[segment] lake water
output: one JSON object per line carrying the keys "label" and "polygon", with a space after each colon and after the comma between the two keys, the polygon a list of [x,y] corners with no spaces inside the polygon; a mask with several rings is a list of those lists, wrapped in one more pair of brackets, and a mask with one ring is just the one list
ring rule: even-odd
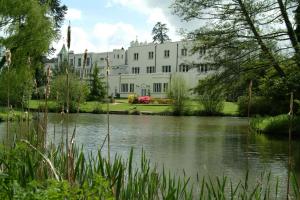
{"label": "lake water", "polygon": [[[245,174],[248,168],[251,182],[258,181],[260,174],[265,171],[271,171],[274,177],[278,177],[280,181],[280,192],[285,193],[285,188],[287,176],[288,150],[288,142],[287,138],[270,138],[264,135],[252,134],[248,134],[248,122],[246,118],[224,117],[184,117],[162,116],[110,115],[111,148],[112,154],[117,153],[127,157],[132,146],[136,154],[135,161],[139,163],[140,153],[143,148],[147,157],[161,169],[163,165],[176,174],[182,174],[183,169],[188,176],[196,177],[197,172],[200,176],[217,176],[228,175],[234,182],[245,178]],[[103,142],[107,132],[106,115],[86,114],[70,115],[69,133],[73,132],[76,123],[76,145],[83,145],[84,151],[89,152],[96,152]],[[48,137],[48,143],[53,140],[56,144],[63,139],[61,116],[54,114],[49,114]],[[300,141],[294,141],[292,148],[292,156],[294,168],[299,181],[300,173]],[[0,123],[0,137],[5,138],[6,123]],[[106,155],[106,144],[103,150],[104,155]]]}

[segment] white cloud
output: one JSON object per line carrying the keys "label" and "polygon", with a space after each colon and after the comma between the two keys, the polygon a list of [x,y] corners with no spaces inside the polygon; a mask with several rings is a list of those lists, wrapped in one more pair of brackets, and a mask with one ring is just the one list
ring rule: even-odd
{"label": "white cloud", "polygon": [[[124,22],[120,22],[115,24],[103,23],[97,23],[92,29],[92,31],[86,30],[80,27],[76,26],[72,26],[71,33],[71,49],[76,53],[82,53],[86,48],[90,52],[102,52],[111,51],[114,49],[120,49],[121,47],[128,48],[130,42],[138,36],[139,41],[151,41],[151,34],[143,30],[139,30],[134,27],[130,24],[122,23]],[[63,44],[66,44],[66,38],[62,37],[59,41],[53,44],[53,46],[56,50],[56,54],[59,52]],[[62,34],[65,34],[67,31],[67,25],[62,26]]]}
{"label": "white cloud", "polygon": [[[146,16],[146,24],[147,30],[145,27],[139,28],[134,27],[133,25],[122,22],[114,23],[106,23],[100,22],[94,25],[95,26],[88,29],[78,26],[72,26],[72,36],[71,49],[76,53],[81,53],[87,48],[89,52],[98,52],[111,51],[114,49],[118,49],[122,47],[127,48],[133,40],[137,37],[140,42],[146,41],[150,42],[152,41],[151,28],[159,21],[166,24],[169,29],[169,37],[174,41],[180,40],[182,37],[177,33],[178,25],[171,16],[170,10],[168,8],[170,1],[152,0],[106,0],[106,7],[120,6],[125,7]],[[82,13],[79,9],[70,8],[67,13],[66,20],[80,20],[82,17]],[[62,46],[64,38],[55,43],[53,47],[57,49],[56,54]],[[66,24],[62,29],[62,34],[65,35],[67,27]]]}
{"label": "white cloud", "polygon": [[127,47],[131,41],[135,39],[137,35],[138,36],[141,35],[141,38],[138,39],[143,41],[146,40],[150,41],[149,40],[151,39],[151,35],[145,32],[138,30],[135,28],[130,24],[120,22],[115,24],[101,23],[96,24],[94,28],[93,34],[97,41],[103,45],[108,49],[116,48]]}
{"label": "white cloud", "polygon": [[[166,24],[169,29],[169,34],[170,38],[174,41],[179,40],[182,38],[177,32],[177,28],[170,20],[170,11],[168,8],[168,3],[161,1],[155,2],[147,0],[108,0],[107,3],[112,6],[115,5],[120,5],[128,8],[143,14],[147,16],[147,24],[153,27],[157,22],[161,22]],[[161,2],[165,5],[162,7],[157,7],[159,6],[157,5],[162,6]]]}
{"label": "white cloud", "polygon": [[67,14],[65,15],[65,19],[68,20],[80,20],[82,16],[82,12],[80,10],[73,8],[68,8]]}

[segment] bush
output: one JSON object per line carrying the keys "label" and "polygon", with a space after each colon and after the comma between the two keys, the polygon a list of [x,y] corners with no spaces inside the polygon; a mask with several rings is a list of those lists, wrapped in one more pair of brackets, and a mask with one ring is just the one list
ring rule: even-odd
{"label": "bush", "polygon": [[[290,122],[289,116],[285,114],[286,115],[280,115],[272,117],[262,118],[255,118],[250,121],[250,125],[253,130],[257,132],[261,132],[266,134],[275,135],[287,135],[289,130]],[[295,117],[293,118],[292,127],[292,133],[295,134],[299,134],[296,136],[299,136],[300,130],[300,117]]]}
{"label": "bush", "polygon": [[211,77],[207,77],[206,79],[200,80],[197,86],[193,91],[199,95],[199,101],[202,106],[203,106],[203,110],[200,111],[202,116],[203,115],[220,115],[224,107],[224,103],[225,99],[224,94],[224,89],[219,85],[211,84]]}
{"label": "bush", "polygon": [[[289,112],[289,102],[286,100],[278,100],[280,99],[273,100],[275,99],[259,96],[254,96],[253,98],[252,96],[250,111],[250,115],[262,115],[260,116],[270,115],[272,116]],[[239,115],[243,116],[247,116],[248,110],[248,97],[246,96],[240,96],[238,100],[238,109]],[[298,106],[295,103],[295,110],[296,112]]]}
{"label": "bush", "polygon": [[128,103],[134,104],[138,103],[138,98],[136,94],[130,94],[132,95],[128,95]]}
{"label": "bush", "polygon": [[92,112],[92,113],[97,114],[105,113],[104,112],[102,106],[99,102],[94,108]]}
{"label": "bush", "polygon": [[169,98],[151,98],[151,103],[164,104],[173,104],[174,102],[174,100]]}
{"label": "bush", "polygon": [[149,104],[151,100],[150,96],[140,96],[142,97],[138,97],[138,103],[143,104]]}
{"label": "bush", "polygon": [[179,75],[174,75],[172,78],[170,85],[168,96],[173,100],[172,109],[174,115],[183,115],[187,108],[186,106],[186,102],[188,94],[188,91],[186,83],[183,77]]}
{"label": "bush", "polygon": [[[87,85],[83,80],[82,82],[73,74],[69,74],[69,95],[70,93],[69,100],[69,106],[70,112],[76,112],[78,105],[78,103],[84,103],[89,93],[89,90]],[[59,108],[63,108],[65,109],[67,105],[67,84],[66,75],[58,75],[53,81],[52,85],[52,89],[50,94],[52,99],[57,101]]]}
{"label": "bush", "polygon": [[223,96],[221,96],[219,92],[212,90],[208,90],[203,94],[199,96],[200,102],[203,107],[203,111],[200,111],[203,113],[207,115],[219,115],[222,111],[224,107],[224,100]]}
{"label": "bush", "polygon": [[8,86],[9,84],[9,95],[10,105],[15,106],[22,106],[26,105],[31,97],[33,86],[32,76],[31,72],[24,67],[24,68],[20,67],[22,68],[18,69],[11,68],[10,71],[4,70],[0,73],[0,104],[7,106]]}

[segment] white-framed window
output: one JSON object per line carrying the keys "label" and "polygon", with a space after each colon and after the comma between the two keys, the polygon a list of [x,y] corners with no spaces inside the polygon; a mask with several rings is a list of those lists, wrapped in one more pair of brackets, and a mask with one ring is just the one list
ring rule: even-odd
{"label": "white-framed window", "polygon": [[154,52],[152,51],[148,53],[148,57],[149,59],[153,59],[154,57]]}
{"label": "white-framed window", "polygon": [[156,93],[160,93],[162,88],[162,84],[160,83],[153,83],[153,92]]}
{"label": "white-framed window", "polygon": [[69,61],[71,66],[73,66],[73,59],[69,59],[71,60]]}
{"label": "white-framed window", "polygon": [[128,92],[128,84],[126,83],[122,84],[121,85],[121,92],[125,92],[124,93]]}
{"label": "white-framed window", "polygon": [[140,72],[140,68],[138,67],[132,67],[132,74],[139,74]]}
{"label": "white-framed window", "polygon": [[81,58],[78,58],[78,66],[81,66]]}
{"label": "white-framed window", "polygon": [[90,57],[88,57],[86,63],[87,66],[91,65],[90,64]]}
{"label": "white-framed window", "polygon": [[147,69],[147,73],[156,73],[156,69],[155,66],[148,66]]}
{"label": "white-framed window", "polygon": [[183,56],[187,56],[187,50],[188,49],[184,48],[182,49],[181,50],[181,55]]}
{"label": "white-framed window", "polygon": [[162,66],[162,72],[166,73],[171,72],[171,66],[169,65],[165,66]]}
{"label": "white-framed window", "polygon": [[134,60],[138,60],[139,56],[139,54],[138,53],[134,53]]}
{"label": "white-framed window", "polygon": [[164,52],[164,56],[165,58],[169,58],[170,56],[170,51],[169,50],[165,50]]}
{"label": "white-framed window", "polygon": [[163,83],[163,92],[168,92],[168,83]]}
{"label": "white-framed window", "polygon": [[183,64],[182,63],[179,67],[179,72],[188,72],[189,70],[189,65]]}
{"label": "white-framed window", "polygon": [[132,83],[130,83],[129,92],[134,92],[134,84]]}

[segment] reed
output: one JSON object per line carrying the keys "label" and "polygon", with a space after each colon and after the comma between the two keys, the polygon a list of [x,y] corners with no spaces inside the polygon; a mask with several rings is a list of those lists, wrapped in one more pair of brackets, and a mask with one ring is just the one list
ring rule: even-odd
{"label": "reed", "polygon": [[10,128],[9,121],[10,105],[10,73],[11,57],[11,52],[8,48],[8,50],[6,50],[5,55],[6,64],[7,68],[7,80],[8,78],[7,85],[7,137],[8,139],[9,129]]}
{"label": "reed", "polygon": [[[173,174],[164,168],[160,172],[156,166],[151,167],[149,159],[146,158],[146,153],[142,150],[140,164],[134,162],[134,153],[132,148],[126,161],[117,155],[110,161],[102,155],[99,149],[96,155],[88,154],[84,154],[83,147],[79,148],[74,145],[70,145],[70,152],[73,156],[74,160],[74,165],[68,165],[72,172],[71,174],[66,167],[69,157],[64,150],[63,142],[57,146],[52,145],[44,153],[34,147],[36,137],[32,136],[12,143],[8,151],[0,151],[0,199],[36,199],[42,195],[54,196],[52,199],[136,199],[212,199],[222,200],[227,199],[281,199],[278,188],[282,183],[277,177],[275,187],[270,180],[274,178],[271,173],[262,173],[254,185],[249,179],[251,172],[246,172],[245,178],[237,183],[226,176],[218,177],[191,177],[197,180],[194,181],[184,173],[180,176]],[[299,198],[299,184],[297,181],[296,176],[292,174],[291,179],[291,186],[290,197],[295,199]],[[69,174],[69,179],[64,178]],[[67,180],[74,180],[71,182]]]}

